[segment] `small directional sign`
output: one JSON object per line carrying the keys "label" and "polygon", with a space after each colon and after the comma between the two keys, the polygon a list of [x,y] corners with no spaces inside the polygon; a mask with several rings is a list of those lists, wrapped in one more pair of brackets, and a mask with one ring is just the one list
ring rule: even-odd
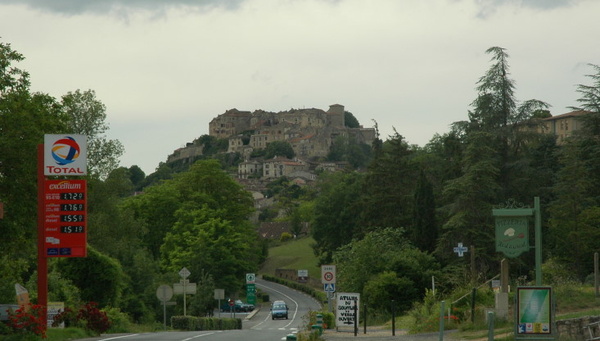
{"label": "small directional sign", "polygon": [[324,291],[327,292],[335,292],[335,284],[333,283],[327,283],[325,284],[324,285]]}

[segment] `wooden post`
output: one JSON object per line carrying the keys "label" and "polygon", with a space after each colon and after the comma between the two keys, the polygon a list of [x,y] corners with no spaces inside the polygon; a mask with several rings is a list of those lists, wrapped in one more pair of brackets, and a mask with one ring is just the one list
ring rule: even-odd
{"label": "wooden post", "polygon": [[501,283],[501,292],[504,293],[508,293],[509,273],[509,265],[507,260],[506,259],[502,259],[501,264],[501,277],[500,275]]}
{"label": "wooden post", "polygon": [[475,283],[477,279],[476,277],[475,262],[475,249],[473,245],[471,245],[470,248],[471,253],[470,254],[470,259],[471,275],[471,279],[473,283]]}
{"label": "wooden post", "polygon": [[595,292],[595,296],[598,297],[600,296],[599,287],[599,256],[598,252],[595,252],[594,255],[594,282]]}

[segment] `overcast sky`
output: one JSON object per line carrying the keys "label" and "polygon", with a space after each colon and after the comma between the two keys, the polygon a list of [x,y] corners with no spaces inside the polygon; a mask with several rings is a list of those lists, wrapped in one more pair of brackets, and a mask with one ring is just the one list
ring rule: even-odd
{"label": "overcast sky", "polygon": [[33,91],[44,92],[58,98],[70,91],[91,89],[106,106],[109,126],[108,138],[121,140],[126,150],[121,160],[121,166],[139,165],[148,175],[176,149],[208,132],[209,120],[229,109],[283,111],[293,108],[316,108],[327,110],[331,104],[342,104],[366,127],[373,127],[376,120],[383,138],[393,134],[393,126],[411,144],[424,145],[436,134],[446,133],[453,122],[467,119],[467,113],[476,95],[476,83],[491,65],[486,49],[496,45],[507,49],[517,101],[536,99],[550,103],[552,115],[567,113],[569,106],[577,105],[576,84],[592,84],[585,75],[594,72],[587,63],[600,64],[600,1],[595,0],[171,0],[0,0],[0,39],[25,56],[26,60],[16,65],[30,73]]}

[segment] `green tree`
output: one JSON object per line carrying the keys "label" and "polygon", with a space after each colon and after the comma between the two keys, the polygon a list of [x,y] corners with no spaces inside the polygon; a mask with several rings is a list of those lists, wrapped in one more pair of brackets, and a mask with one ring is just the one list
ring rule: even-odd
{"label": "green tree", "polygon": [[431,184],[426,177],[422,170],[417,181],[414,200],[413,223],[411,227],[411,238],[416,246],[423,251],[432,252],[435,250],[438,232],[438,228],[436,220],[436,209],[433,188]]}
{"label": "green tree", "polygon": [[584,278],[588,271],[583,269],[590,269],[586,260],[594,251],[589,250],[593,245],[597,244],[592,237],[598,226],[590,228],[590,224],[586,222],[586,216],[598,208],[593,199],[594,194],[590,192],[591,184],[591,177],[584,161],[579,158],[576,144],[571,143],[564,146],[561,152],[561,163],[565,165],[558,173],[558,180],[554,187],[556,197],[549,207],[550,218],[549,222],[548,241],[551,247],[554,258],[574,270],[579,278]]}
{"label": "green tree", "polygon": [[146,175],[140,167],[136,165],[132,165],[129,169],[130,180],[136,190],[140,190]]}
{"label": "green tree", "polygon": [[411,308],[412,304],[420,294],[418,289],[410,279],[400,276],[396,272],[390,271],[384,271],[377,274],[365,284],[363,299],[369,303],[369,308],[379,312],[383,311],[389,314],[391,313],[392,303],[397,313],[402,313],[407,311]]}
{"label": "green tree", "polygon": [[315,253],[320,259],[322,265],[331,262],[334,251],[352,240],[361,236],[362,230],[357,219],[360,213],[362,186],[362,175],[358,173],[345,173],[324,174],[319,180],[319,196],[315,199],[314,214],[311,224],[311,234],[315,241],[313,248]]}
{"label": "green tree", "polygon": [[521,179],[527,178],[530,173],[530,164],[525,156],[532,141],[537,141],[540,137],[537,127],[541,124],[541,120],[532,119],[537,114],[547,109],[549,105],[544,102],[536,100],[528,100],[518,105],[514,93],[515,87],[514,82],[510,77],[510,68],[508,62],[508,55],[505,49],[500,47],[491,47],[485,52],[492,55],[492,65],[477,83],[478,96],[471,104],[473,110],[469,112],[469,122],[466,129],[467,135],[476,132],[487,132],[492,140],[491,148],[496,151],[500,169],[497,180],[501,186],[504,197],[522,200],[531,193],[523,189]]}
{"label": "green tree", "polygon": [[553,190],[555,197],[550,206],[549,211],[550,215],[548,239],[552,246],[553,258],[573,270],[577,277],[582,280],[590,273],[593,266],[590,255],[598,249],[598,218],[600,210],[600,163],[600,147],[598,143],[598,137],[600,133],[599,91],[600,87],[600,67],[592,65],[598,74],[588,75],[593,81],[592,85],[579,84],[577,90],[581,96],[577,101],[583,105],[576,109],[588,111],[580,119],[580,127],[570,138],[566,139],[559,152],[559,162],[562,167],[557,173],[557,180]]}
{"label": "green tree", "polygon": [[415,248],[406,237],[404,229],[400,228],[382,228],[367,234],[361,239],[356,239],[340,248],[334,255],[333,260],[337,266],[338,290],[362,293],[368,300],[369,306],[390,312],[389,300],[394,299],[402,312],[411,307],[413,302],[417,301],[425,294],[425,290],[432,276],[440,276],[440,266],[432,256]]}
{"label": "green tree", "polygon": [[30,86],[29,73],[14,66],[13,63],[22,61],[25,59],[23,55],[11,48],[11,44],[7,43],[0,43],[0,98],[4,96],[6,93],[28,91]]}
{"label": "green tree", "polygon": [[134,219],[142,223],[142,228],[147,231],[142,237],[143,246],[151,252],[154,259],[160,260],[160,248],[167,233],[176,222],[175,213],[182,205],[180,194],[172,181],[165,181],[165,182],[145,188],[144,192],[140,195],[126,198],[123,203],[123,209],[134,213]]}
{"label": "green tree", "polygon": [[[176,174],[175,178],[148,189],[157,194],[164,193],[167,201],[175,204],[170,209],[177,207],[172,214],[174,221],[165,223],[166,228],[160,230],[157,236],[163,235],[160,251],[163,268],[175,273],[185,266],[193,273],[191,280],[204,273],[213,277],[217,285],[235,291],[241,284],[246,272],[255,271],[262,259],[262,255],[257,233],[248,220],[250,214],[254,212],[253,201],[250,193],[246,191],[221,169],[219,162],[215,160],[197,161],[187,172]],[[144,199],[146,208],[160,203]],[[145,197],[145,193],[137,197]],[[168,188],[164,192],[161,188]]]}
{"label": "green tree", "polygon": [[73,282],[80,290],[82,299],[86,302],[97,302],[100,307],[115,306],[119,306],[125,284],[126,278],[121,266],[118,261],[99,252],[92,247],[88,246],[87,253],[87,257],[64,258],[58,259],[56,266],[62,275]]}
{"label": "green tree", "polygon": [[577,91],[581,97],[577,101],[581,105],[573,109],[579,110],[583,110],[592,112],[596,113],[600,113],[600,65],[590,64],[588,65],[593,68],[595,73],[586,75],[592,80],[592,85],[580,84],[577,87]]}
{"label": "green tree", "polygon": [[351,128],[360,128],[360,124],[358,120],[356,118],[351,112],[345,111],[344,114],[344,123],[346,127]]}
{"label": "green tree", "polygon": [[476,265],[481,273],[487,273],[488,270],[497,266],[494,258],[495,252],[493,219],[491,214],[493,205],[499,202],[500,187],[497,182],[499,167],[494,148],[489,145],[491,140],[490,134],[484,132],[469,136],[468,146],[465,152],[463,163],[464,167],[462,176],[447,182],[443,193],[445,205],[444,209],[449,218],[443,225],[436,252],[439,257],[450,262],[455,258],[452,252],[454,246],[459,242],[469,246],[474,245],[478,257]]}
{"label": "green tree", "polygon": [[112,170],[118,167],[119,162],[119,158],[123,153],[124,149],[121,143],[117,140],[111,140],[106,138],[105,134],[108,129],[108,125],[106,122],[106,108],[104,104],[97,99],[94,90],[88,90],[84,92],[77,90],[74,92],[70,92],[62,97],[62,104],[64,111],[69,118],[69,133],[73,133],[86,135],[88,140],[88,145],[87,149],[88,157],[88,167],[91,173],[101,178],[105,178]]}
{"label": "green tree", "polygon": [[407,227],[412,221],[413,199],[415,184],[414,179],[418,176],[418,172],[411,160],[412,151],[401,135],[396,132],[390,139],[384,142],[381,150],[375,152],[373,160],[368,166],[362,191],[363,195],[361,210],[360,224],[368,229],[387,227]]}
{"label": "green tree", "polygon": [[256,271],[258,267],[259,255],[256,254],[257,237],[249,222],[240,222],[234,223],[220,217],[223,213],[206,207],[194,208],[195,205],[186,205],[176,213],[177,222],[167,234],[161,250],[163,257],[163,267],[172,272],[176,272],[186,266],[192,274],[191,279],[197,278],[198,274],[206,273],[214,278],[216,287],[225,289],[229,292],[236,292],[243,283],[245,273]]}
{"label": "green tree", "polygon": [[43,142],[43,134],[60,132],[67,124],[55,99],[43,93],[29,93],[29,74],[14,65],[24,59],[23,55],[12,49],[10,45],[0,42],[0,151],[0,200],[4,207],[4,218],[0,220],[0,229],[6,237],[0,240],[0,300],[7,302],[14,301],[14,284],[27,282],[32,269],[35,265],[37,220],[37,149]]}
{"label": "green tree", "polygon": [[197,290],[196,294],[190,297],[189,302],[189,311],[191,315],[196,316],[207,316],[212,315],[215,305],[214,295],[214,291],[216,287],[213,277],[203,271],[200,275],[196,286]]}
{"label": "green tree", "polygon": [[264,157],[267,159],[271,159],[278,156],[281,157],[285,157],[291,159],[295,157],[295,153],[292,147],[289,142],[283,141],[273,141],[268,144],[266,148]]}
{"label": "green tree", "polygon": [[330,161],[346,161],[355,169],[366,167],[371,158],[371,148],[367,145],[363,143],[361,144],[357,143],[354,138],[345,136],[337,136],[333,142],[328,153],[327,158]]}

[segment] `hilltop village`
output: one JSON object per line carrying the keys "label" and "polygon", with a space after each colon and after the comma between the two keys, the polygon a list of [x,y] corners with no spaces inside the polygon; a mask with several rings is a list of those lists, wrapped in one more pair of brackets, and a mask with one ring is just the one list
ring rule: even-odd
{"label": "hilltop village", "polygon": [[[333,143],[339,137],[345,137],[359,143],[371,146],[376,136],[376,128],[351,128],[346,126],[344,105],[334,104],[326,111],[319,109],[294,109],[277,113],[258,110],[253,112],[231,109],[211,120],[209,124],[209,136],[228,140],[227,153],[238,153],[243,161],[238,164],[236,178],[254,197],[257,214],[251,219],[258,224],[260,211],[274,205],[274,198],[269,198],[264,195],[268,183],[284,176],[298,186],[310,185],[316,178],[319,171],[334,171],[349,167],[347,162],[327,162],[327,156]],[[197,140],[177,150],[167,158],[167,163],[192,164],[202,155],[205,146]],[[291,159],[280,156],[268,159],[252,156],[255,151],[265,149],[269,144],[276,141],[286,141],[293,149],[295,157]],[[261,222],[258,232],[265,238],[279,238],[282,232],[290,232],[289,223]],[[303,234],[309,227],[304,223]]]}
{"label": "hilltop village", "polygon": [[[294,109],[277,113],[258,110],[253,112],[231,109],[211,120],[209,124],[209,135],[221,139],[228,139],[227,153],[239,153],[244,161],[238,165],[238,179],[259,178],[270,180],[284,176],[297,177],[297,181],[307,181],[314,180],[316,171],[320,169],[333,170],[343,165],[324,161],[335,139],[341,136],[351,138],[356,142],[371,145],[376,136],[376,130],[372,128],[346,128],[344,106],[339,104],[330,105],[328,111],[313,108],[307,109]],[[274,141],[284,141],[290,144],[295,154],[295,159],[277,157],[267,160],[251,157],[254,151],[265,148]],[[177,150],[169,156],[167,162],[184,161],[191,163],[202,154],[204,146],[189,142],[186,147]]]}

